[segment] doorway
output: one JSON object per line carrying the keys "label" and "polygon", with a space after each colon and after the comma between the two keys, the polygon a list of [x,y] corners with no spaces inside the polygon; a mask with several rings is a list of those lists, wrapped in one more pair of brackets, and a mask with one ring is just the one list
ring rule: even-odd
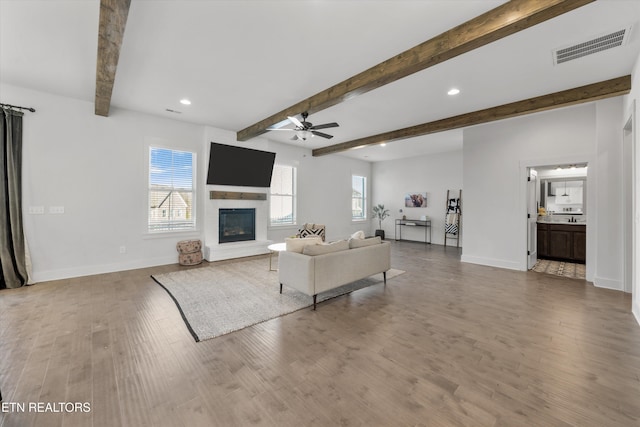
{"label": "doorway", "polygon": [[527,266],[529,270],[571,278],[586,279],[586,255],[587,193],[586,189],[588,165],[584,163],[567,163],[552,165],[534,166],[527,168]]}

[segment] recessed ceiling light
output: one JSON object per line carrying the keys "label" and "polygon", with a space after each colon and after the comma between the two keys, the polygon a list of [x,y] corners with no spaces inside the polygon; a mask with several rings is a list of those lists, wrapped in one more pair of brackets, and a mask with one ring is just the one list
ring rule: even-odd
{"label": "recessed ceiling light", "polygon": [[180,100],[180,103],[184,105],[191,105],[191,101],[188,99],[185,98]]}
{"label": "recessed ceiling light", "polygon": [[460,93],[460,90],[456,88],[452,88],[446,93],[451,96],[456,95]]}
{"label": "recessed ceiling light", "polygon": [[386,143],[381,143],[380,145],[381,147],[385,147],[386,145]]}

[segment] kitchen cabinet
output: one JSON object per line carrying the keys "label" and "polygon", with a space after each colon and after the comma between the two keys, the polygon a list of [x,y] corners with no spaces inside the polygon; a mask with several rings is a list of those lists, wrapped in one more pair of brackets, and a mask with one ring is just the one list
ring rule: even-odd
{"label": "kitchen cabinet", "polygon": [[557,223],[537,223],[537,243],[538,257],[552,259],[581,263],[586,262],[586,225],[573,225]]}
{"label": "kitchen cabinet", "polygon": [[537,253],[539,258],[544,258],[549,256],[548,251],[548,224],[544,224],[538,223],[537,226]]}
{"label": "kitchen cabinet", "polygon": [[580,229],[576,229],[573,233],[572,244],[573,242],[572,254],[574,261],[580,263],[586,263],[586,226],[574,226],[576,227],[580,227]]}

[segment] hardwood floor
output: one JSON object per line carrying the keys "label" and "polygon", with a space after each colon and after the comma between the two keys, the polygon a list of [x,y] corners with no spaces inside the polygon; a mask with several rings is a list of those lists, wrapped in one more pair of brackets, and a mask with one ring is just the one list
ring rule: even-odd
{"label": "hardwood floor", "polygon": [[148,276],[181,268],[175,265],[44,283],[25,288],[0,291],[0,386],[6,403],[53,402],[89,402],[90,412],[60,412],[0,411],[0,426],[237,426],[254,425],[279,426],[460,426],[623,426],[640,425],[640,328],[630,312],[631,296],[619,292],[596,288],[588,282],[529,272],[520,272],[460,263],[460,249],[400,241],[392,244],[392,267],[407,271],[384,286],[378,285],[320,304],[317,311],[307,309],[198,344],[193,340],[169,295]]}

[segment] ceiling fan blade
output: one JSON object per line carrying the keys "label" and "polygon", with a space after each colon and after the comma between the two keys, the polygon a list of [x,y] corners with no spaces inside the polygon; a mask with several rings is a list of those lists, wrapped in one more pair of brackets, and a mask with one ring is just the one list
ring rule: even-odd
{"label": "ceiling fan blade", "polygon": [[312,130],[324,129],[328,128],[339,127],[339,124],[334,122],[333,123],[329,123],[313,126],[309,128]]}
{"label": "ceiling fan blade", "polygon": [[314,135],[329,139],[333,138],[333,136],[331,135],[320,132],[313,130],[311,131]]}
{"label": "ceiling fan blade", "polygon": [[288,119],[298,127],[303,128],[304,128],[303,124],[297,118],[292,116],[288,116]]}

